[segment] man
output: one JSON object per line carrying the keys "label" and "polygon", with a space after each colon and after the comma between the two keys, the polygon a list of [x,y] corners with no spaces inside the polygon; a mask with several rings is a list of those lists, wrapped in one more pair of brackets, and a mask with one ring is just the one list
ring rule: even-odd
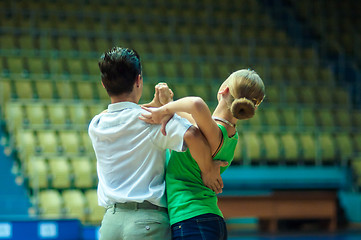
{"label": "man", "polygon": [[[166,205],[164,176],[165,168],[165,149],[171,149],[177,151],[184,151],[187,145],[192,146],[191,153],[196,160],[202,172],[202,178],[205,184],[217,193],[221,191],[223,184],[219,174],[219,164],[215,164],[212,160],[209,145],[202,134],[186,120],[174,115],[166,125],[167,136],[162,134],[160,125],[149,125],[138,119],[140,114],[145,112],[138,104],[142,94],[143,82],[140,58],[136,51],[126,48],[115,47],[102,55],[99,62],[102,83],[111,99],[111,103],[106,111],[94,117],[89,126],[89,133],[97,159],[97,171],[99,180],[98,187],[98,199],[99,205],[107,209],[103,219],[100,231],[100,240],[113,239],[130,239],[134,240],[141,239],[170,239],[170,228]],[[149,106],[157,102],[153,101]]]}

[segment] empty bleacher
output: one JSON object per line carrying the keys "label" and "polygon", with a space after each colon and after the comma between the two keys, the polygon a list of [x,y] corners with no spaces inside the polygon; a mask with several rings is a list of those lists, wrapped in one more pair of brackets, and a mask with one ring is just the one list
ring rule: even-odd
{"label": "empty bleacher", "polygon": [[[144,85],[142,104],[152,99],[154,92],[154,84],[160,81],[166,81],[173,90],[176,98],[191,95],[201,96],[211,107],[215,106],[218,87],[229,74],[238,69],[250,68],[259,73],[266,86],[266,98],[253,119],[240,122],[237,127],[240,135],[234,162],[235,167],[256,167],[279,166],[283,167],[314,166],[348,166],[353,170],[355,187],[361,191],[360,155],[361,151],[361,112],[355,106],[351,93],[352,85],[335,72],[332,64],[318,46],[312,43],[298,44],[290,33],[283,29],[264,6],[264,1],[244,0],[158,1],[94,1],[76,0],[63,2],[42,0],[38,1],[0,1],[0,115],[9,136],[9,144],[17,155],[18,170],[24,177],[37,214],[46,217],[77,217],[84,222],[98,224],[105,210],[97,206],[96,191],[96,161],[87,132],[87,125],[93,116],[105,109],[109,101],[106,93],[100,82],[97,60],[101,53],[116,45],[134,48],[139,52],[143,63]],[[293,7],[311,22],[315,20],[308,10],[311,2],[291,1]],[[338,34],[320,29],[324,41],[329,41]],[[351,40],[345,37],[340,40],[343,45]],[[345,51],[354,54],[347,44]]]}

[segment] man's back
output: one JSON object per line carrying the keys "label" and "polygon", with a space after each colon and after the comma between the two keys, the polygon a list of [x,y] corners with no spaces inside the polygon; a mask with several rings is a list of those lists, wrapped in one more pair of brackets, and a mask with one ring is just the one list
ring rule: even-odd
{"label": "man's back", "polygon": [[167,127],[169,128],[167,136],[163,136],[160,131],[160,125],[149,125],[139,120],[138,117],[143,110],[137,104],[129,102],[122,102],[109,105],[108,111],[94,117],[89,126],[89,132],[97,158],[97,170],[99,179],[98,192],[99,205],[109,207],[115,203],[132,202],[142,202],[146,200],[158,206],[166,207],[166,203],[164,195],[165,187],[164,183],[165,161],[165,149],[169,148],[177,151],[181,151],[183,147],[183,136],[190,125],[186,122],[179,124],[182,120],[176,116],[171,120]]}

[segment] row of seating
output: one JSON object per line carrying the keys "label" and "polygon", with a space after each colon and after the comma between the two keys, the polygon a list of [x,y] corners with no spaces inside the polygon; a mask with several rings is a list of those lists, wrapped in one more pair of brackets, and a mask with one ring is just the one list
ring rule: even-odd
{"label": "row of seating", "polygon": [[87,190],[83,192],[77,189],[72,189],[61,191],[56,190],[52,189],[42,190],[38,195],[37,205],[39,209],[38,215],[45,218],[76,218],[80,219],[83,223],[94,224],[99,225],[102,219],[105,212],[105,208],[98,206],[98,203],[96,190],[93,189]]}
{"label": "row of seating", "polygon": [[23,167],[25,175],[24,176],[27,181],[27,186],[31,189],[45,189],[49,188],[64,189],[74,188],[79,189],[87,189],[96,187],[97,183],[96,167],[95,158],[85,155],[81,156],[77,155],[71,156],[61,155],[63,156],[53,155],[42,155],[40,156],[31,156]]}
{"label": "row of seating", "polygon": [[[341,160],[346,159],[361,151],[361,133],[350,131],[333,132],[327,131],[316,131],[312,129],[297,132],[291,131],[252,131],[237,127],[240,134],[239,147],[236,154],[238,160],[242,159],[248,165],[247,159],[254,161],[273,161],[277,163],[282,163],[281,159],[298,164],[300,159],[306,160],[314,164],[318,164],[318,160],[329,162],[341,162]],[[59,131],[53,130],[21,130],[17,132],[15,144],[19,152],[19,156],[26,166],[29,162],[28,157],[35,155],[40,156],[49,154],[58,156],[75,155],[86,155],[93,154],[92,146],[86,130],[78,130],[80,131],[68,130]]]}
{"label": "row of seating", "polygon": [[[256,130],[264,129],[283,130],[299,130],[313,128],[311,129],[336,130],[342,131],[349,130],[357,130],[361,128],[361,111],[344,108],[325,108],[319,109],[317,104],[312,107],[304,107],[300,110],[290,107],[271,107],[274,105],[272,100],[268,100],[269,103],[261,107],[252,119],[239,122],[239,125],[244,128]],[[37,127],[50,129],[54,128],[63,127],[64,129],[77,127],[83,127],[88,124],[93,117],[98,114],[107,109],[107,102],[88,104],[70,101],[68,103],[63,101],[50,102],[40,101],[31,102],[17,101],[12,101],[6,104],[5,118],[9,131],[16,131],[16,129]],[[183,89],[174,88],[179,97],[187,96],[191,94],[205,97],[204,94],[209,94],[205,86],[200,85],[199,88],[203,92],[199,91],[190,92],[188,88],[181,91]],[[154,94],[154,90],[149,90],[148,99]],[[215,104],[210,104],[211,109]],[[207,96],[206,100],[211,100]]]}
{"label": "row of seating", "polygon": [[314,165],[343,164],[347,164],[351,158],[361,152],[361,133],[339,132],[327,132],[303,131],[298,133],[292,132],[265,132],[243,131],[240,128],[240,136],[235,154],[235,163],[243,165],[256,164],[266,164],[270,163],[277,164],[310,164]]}
{"label": "row of seating", "polygon": [[[34,99],[47,100],[51,99],[70,100],[86,100],[109,101],[109,97],[100,82],[100,77],[82,80],[74,76],[70,79],[62,79],[58,75],[59,80],[29,78],[31,79],[21,78],[14,79],[10,78],[4,78],[0,80],[0,89],[1,93],[0,100],[5,103],[11,99]],[[315,106],[351,108],[351,102],[348,89],[337,87],[322,85],[316,87],[312,85],[295,86],[293,85],[287,86],[280,84],[271,84],[266,86],[266,95],[265,102],[272,103],[273,106],[293,106],[302,105],[310,107]],[[160,76],[148,77],[149,69],[145,69],[143,94],[141,102],[149,102],[153,97],[155,84],[163,81],[167,82],[174,93],[176,98],[192,95],[200,96],[206,101],[211,103],[216,101],[216,95],[220,85],[223,81],[230,73],[226,73],[221,77],[208,82],[200,81],[195,81],[195,78],[191,78],[186,81],[177,81],[176,79],[166,78]]]}

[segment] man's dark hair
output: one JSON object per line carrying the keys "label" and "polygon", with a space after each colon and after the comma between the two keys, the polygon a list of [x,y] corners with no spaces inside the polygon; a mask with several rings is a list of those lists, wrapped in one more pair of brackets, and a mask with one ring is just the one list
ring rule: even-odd
{"label": "man's dark hair", "polygon": [[134,50],[127,48],[113,47],[113,48],[104,53],[100,58],[98,63],[101,73],[101,78],[104,86],[109,96],[114,96],[119,95],[125,93],[129,93],[133,90],[133,86],[136,79],[139,74],[141,74],[141,66],[139,54]]}

